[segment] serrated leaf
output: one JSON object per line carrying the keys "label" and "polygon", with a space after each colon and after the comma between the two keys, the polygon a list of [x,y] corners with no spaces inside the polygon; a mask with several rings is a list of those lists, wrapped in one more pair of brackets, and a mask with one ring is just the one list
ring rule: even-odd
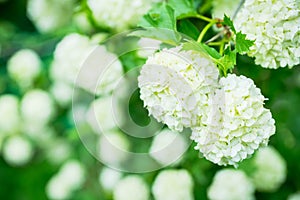
{"label": "serrated leaf", "polygon": [[198,36],[199,36],[200,32],[196,26],[188,19],[182,19],[184,20],[180,20],[177,25],[178,25],[178,31],[194,39],[195,40],[197,40]]}
{"label": "serrated leaf", "polygon": [[168,4],[175,10],[175,16],[176,18],[180,18],[182,17],[191,15],[196,14],[196,11],[194,9],[194,4],[193,0],[168,0]]}
{"label": "serrated leaf", "polygon": [[236,50],[232,51],[228,48],[226,48],[224,52],[224,55],[219,59],[218,59],[217,63],[225,75],[226,75],[227,71],[229,70],[231,71],[234,67],[236,64],[236,54],[237,54]]}
{"label": "serrated leaf", "polygon": [[227,26],[235,33],[236,33],[236,29],[235,28],[232,20],[225,14],[223,20],[222,24]]}
{"label": "serrated leaf", "polygon": [[174,30],[176,30],[176,19],[174,11],[174,9],[170,6],[164,2],[162,3],[155,4],[155,6],[145,15],[144,15],[142,19],[138,25],[141,27],[147,28],[151,27],[158,28],[164,28]]}
{"label": "serrated leaf", "polygon": [[192,50],[197,51],[201,53],[205,53],[211,57],[215,59],[220,59],[221,57],[221,56],[215,49],[204,44],[195,42],[196,41],[188,40],[187,42],[183,43],[182,50]]}
{"label": "serrated leaf", "polygon": [[236,35],[236,51],[241,54],[246,53],[250,50],[250,48],[254,43],[254,41],[246,39],[246,35],[240,32],[239,31]]}

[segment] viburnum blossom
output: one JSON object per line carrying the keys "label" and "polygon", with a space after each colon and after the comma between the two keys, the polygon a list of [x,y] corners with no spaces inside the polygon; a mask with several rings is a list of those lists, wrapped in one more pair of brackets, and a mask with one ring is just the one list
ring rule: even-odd
{"label": "viburnum blossom", "polygon": [[152,55],[154,56],[149,57],[142,69],[138,78],[138,83],[140,90],[140,98],[144,101],[144,105],[148,110],[150,115],[153,115],[158,121],[166,124],[171,130],[182,131],[184,127],[190,127],[196,125],[204,114],[206,113],[207,108],[208,96],[217,84],[219,73],[217,67],[209,57],[193,51],[180,51],[182,47],[175,47],[177,48],[165,49]]}
{"label": "viburnum blossom", "polygon": [[208,114],[207,121],[202,120],[202,125],[196,127],[192,127],[193,132],[191,137],[197,144],[196,148],[203,154],[205,158],[219,165],[235,165],[242,160],[253,154],[256,149],[267,144],[269,140],[269,137],[275,133],[274,119],[273,119],[270,111],[264,107],[264,102],[265,98],[261,93],[260,89],[257,88],[252,80],[243,76],[237,76],[234,74],[230,74],[226,77],[222,77],[220,80],[220,89],[215,91],[215,95],[211,98],[209,103],[211,108]]}
{"label": "viburnum blossom", "polygon": [[283,0],[279,1],[268,0],[264,1],[250,0],[246,0],[242,8],[237,15],[235,22],[236,29],[247,35],[247,38],[255,41],[254,45],[250,48],[248,55],[255,58],[255,63],[266,68],[292,67],[300,63],[300,3],[296,0]]}

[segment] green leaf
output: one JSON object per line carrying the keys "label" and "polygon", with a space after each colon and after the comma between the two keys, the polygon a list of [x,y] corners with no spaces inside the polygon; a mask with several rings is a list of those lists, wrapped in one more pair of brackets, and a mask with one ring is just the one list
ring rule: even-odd
{"label": "green leaf", "polygon": [[179,18],[196,14],[196,11],[194,9],[194,4],[193,0],[169,0],[168,3],[175,11],[175,17],[178,18]]}
{"label": "green leaf", "polygon": [[194,39],[195,40],[197,40],[198,36],[199,36],[200,32],[196,26],[188,19],[183,19],[178,22],[178,31]]}
{"label": "green leaf", "polygon": [[255,41],[246,39],[246,35],[241,33],[242,32],[238,32],[236,35],[236,51],[241,54],[246,53],[250,50],[250,47],[255,43],[253,42]]}
{"label": "green leaf", "polygon": [[145,15],[143,17],[140,23],[139,24],[140,27],[149,28],[149,27],[160,28],[164,28],[174,30],[176,30],[176,18],[174,13],[174,9],[164,2],[162,3],[155,4],[155,6]]}
{"label": "green leaf", "polygon": [[182,50],[192,50],[197,51],[201,53],[204,53],[215,59],[220,59],[221,57],[221,56],[214,48],[210,47],[207,45],[202,43],[198,43],[194,41],[190,40],[186,40],[188,41],[184,43],[183,44]]}
{"label": "green leaf", "polygon": [[222,24],[228,26],[235,34],[236,32],[236,30],[233,24],[233,22],[225,13]]}
{"label": "green leaf", "polygon": [[226,75],[228,70],[232,71],[232,70],[236,64],[236,54],[237,54],[236,50],[232,51],[228,48],[226,48],[224,52],[224,53],[223,57],[222,57],[216,61],[218,65],[220,70],[222,71],[224,75]]}

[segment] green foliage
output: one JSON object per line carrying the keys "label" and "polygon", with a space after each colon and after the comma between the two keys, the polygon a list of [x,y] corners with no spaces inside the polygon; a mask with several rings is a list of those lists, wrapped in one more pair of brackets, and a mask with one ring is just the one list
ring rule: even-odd
{"label": "green foliage", "polygon": [[250,48],[254,43],[254,41],[246,39],[246,35],[241,33],[242,32],[238,32],[236,35],[236,51],[241,54],[246,53],[250,50]]}

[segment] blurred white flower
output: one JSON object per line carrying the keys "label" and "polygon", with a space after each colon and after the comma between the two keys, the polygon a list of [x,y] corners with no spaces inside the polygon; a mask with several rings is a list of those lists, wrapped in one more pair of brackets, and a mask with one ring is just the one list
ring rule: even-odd
{"label": "blurred white flower", "polygon": [[68,159],[71,155],[72,151],[72,149],[70,145],[66,140],[62,139],[54,139],[47,142],[49,143],[42,148],[46,149],[46,159],[51,163],[57,165],[62,163]]}
{"label": "blurred white flower", "polygon": [[88,110],[86,115],[86,119],[89,124],[96,134],[97,133],[105,133],[105,132],[120,126],[124,122],[123,111],[122,113],[120,102],[116,100],[116,103],[112,96],[108,96],[104,97],[101,97],[93,101],[90,106]]}
{"label": "blurred white flower", "polygon": [[300,200],[300,192],[295,193],[290,195],[289,196],[287,200]]}
{"label": "blurred white flower", "polygon": [[187,149],[188,148],[188,144],[184,137],[184,136],[177,132],[172,131],[168,129],[163,129],[159,134],[155,136],[152,142],[149,152],[151,157],[153,158],[159,163],[164,166],[172,164],[178,164],[181,159],[181,157]]}
{"label": "blurred white flower", "polygon": [[142,57],[143,58],[147,58],[155,53],[160,47],[161,41],[149,38],[141,38],[138,42],[138,46],[139,48],[137,52],[138,56]]}
{"label": "blurred white flower", "polygon": [[257,190],[261,191],[270,192],[276,191],[281,185],[285,180],[287,171],[286,166],[285,160],[283,158],[273,147],[264,147],[266,148],[262,148],[256,153],[253,161],[254,161],[255,170],[253,174],[251,174],[251,178],[253,179],[253,182]]}
{"label": "blurred white flower", "polygon": [[234,14],[239,5],[240,1],[241,0],[213,0],[212,3],[212,15],[214,18],[218,18],[223,19],[224,15],[225,14],[230,17],[232,17]]}
{"label": "blurred white flower", "polygon": [[19,109],[19,101],[17,97],[13,95],[7,94],[0,96],[0,131],[2,136],[8,134],[15,133],[19,130],[21,123]]}
{"label": "blurred white flower", "polygon": [[78,161],[72,160],[64,164],[61,168],[58,173],[51,178],[47,184],[46,189],[46,191],[48,198],[58,200],[69,199],[71,196],[73,192],[81,187],[85,179],[85,173],[83,167]]}
{"label": "blurred white flower", "polygon": [[183,169],[179,170],[172,169],[170,170],[165,170],[160,172],[156,178],[153,184],[152,188],[152,192],[156,200],[192,200],[194,199],[193,194],[193,186],[194,184],[191,176],[188,171]]}
{"label": "blurred white flower", "polygon": [[34,152],[33,147],[29,141],[23,137],[19,136],[11,136],[4,142],[3,147],[3,157],[5,161],[9,164],[13,166],[20,166],[24,165],[28,163],[32,157]]}
{"label": "blurred white flower", "polygon": [[42,68],[41,63],[41,61],[39,57],[33,50],[27,49],[22,49],[17,52],[9,59],[7,68],[9,76],[14,80],[16,81],[19,86],[25,88],[31,86],[40,73]]}
{"label": "blurred white flower", "polygon": [[104,0],[88,0],[87,2],[89,7],[91,10],[95,20],[97,24],[103,27],[106,27],[120,31],[124,30],[136,25],[144,14],[150,9],[152,4],[161,0],[112,0],[108,1]]}
{"label": "blurred white flower", "polygon": [[146,64],[142,67],[140,76],[138,78],[138,83],[140,90],[140,96],[149,112],[152,115],[160,122],[162,122],[167,125],[171,130],[182,131],[184,127],[189,127],[197,125],[207,112],[207,103],[209,99],[209,94],[213,91],[217,84],[219,73],[217,67],[209,57],[193,51],[180,51],[182,47],[178,47],[170,49],[165,49],[148,58]]}
{"label": "blurred white flower", "polygon": [[80,12],[78,12],[74,13],[73,18],[74,23],[77,28],[81,31],[85,33],[90,33],[94,30],[93,26],[90,21],[88,17],[88,13],[84,11]]}
{"label": "blurred white flower", "polygon": [[147,185],[141,177],[137,175],[129,175],[119,181],[115,187],[113,194],[114,200],[148,200],[150,196],[149,193],[150,195],[149,189]]}
{"label": "blurred white flower", "polygon": [[70,23],[75,3],[75,0],[66,0],[62,1],[58,0],[29,0],[27,6],[27,14],[29,18],[34,24],[39,31],[43,33],[54,32],[61,28],[62,28]]}
{"label": "blurred white flower", "polygon": [[107,191],[113,191],[116,185],[120,180],[122,177],[122,173],[118,171],[111,168],[105,167],[101,170],[99,177],[99,181],[102,187]]}
{"label": "blurred white flower", "polygon": [[54,114],[55,110],[53,101],[49,94],[45,91],[39,89],[35,89],[27,92],[23,97],[21,101],[21,116],[22,116],[25,123],[35,123],[40,125],[48,123],[52,118]]}
{"label": "blurred white flower", "polygon": [[266,68],[292,67],[300,63],[300,36],[299,32],[300,26],[300,8],[298,0],[266,1],[262,1],[246,0],[243,7],[239,12],[236,18],[235,23],[236,29],[247,35],[247,39],[255,40],[255,42],[248,54],[250,56],[255,57],[255,63]]}
{"label": "blurred white flower", "polygon": [[262,146],[267,145],[269,139],[275,132],[275,122],[269,110],[264,107],[264,97],[261,93],[260,89],[256,87],[252,80],[243,76],[237,76],[234,74],[228,74],[229,76],[220,78],[220,89],[216,90],[215,95],[211,100],[209,104],[211,109],[208,115],[207,121],[204,121],[202,126],[192,128],[193,133],[191,137],[197,144],[196,148],[203,154],[205,158],[219,165],[237,165],[238,162],[253,154],[255,150]]}
{"label": "blurred white flower", "polygon": [[128,140],[121,132],[116,130],[111,130],[113,131],[108,131],[101,135],[99,139],[98,148],[97,150],[99,159],[106,164],[115,167],[121,166],[119,165],[128,158],[128,153],[130,146],[130,144]]}
{"label": "blurred white flower", "polygon": [[213,180],[213,181],[208,190],[208,198],[211,200],[251,200],[255,199],[254,196],[255,189],[251,182],[248,178],[244,173],[245,172],[237,170],[229,169],[224,169],[217,172]]}
{"label": "blurred white flower", "polygon": [[56,101],[59,105],[64,107],[70,105],[72,99],[73,91],[73,87],[70,85],[62,81],[55,81],[52,86],[51,85],[50,91]]}

